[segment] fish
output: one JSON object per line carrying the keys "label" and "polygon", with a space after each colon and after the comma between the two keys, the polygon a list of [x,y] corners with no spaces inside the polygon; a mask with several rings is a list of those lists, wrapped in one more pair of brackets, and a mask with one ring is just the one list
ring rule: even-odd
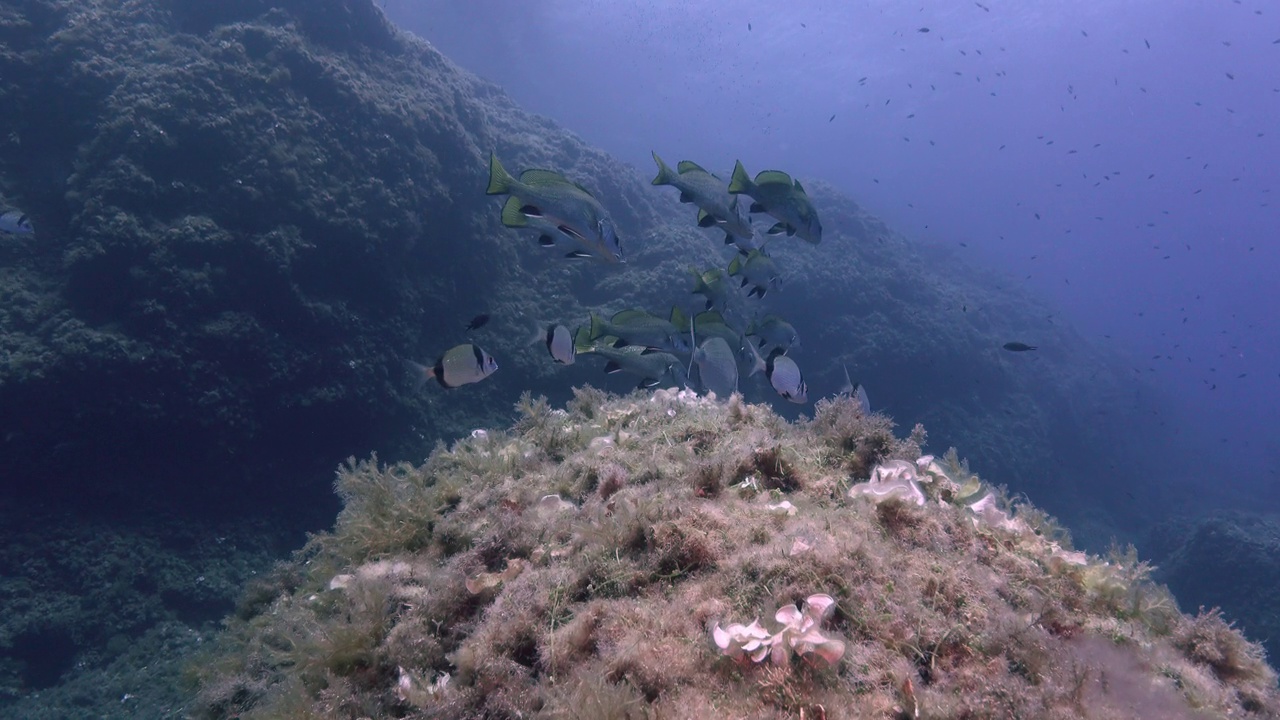
{"label": "fish", "polygon": [[467,331],[472,331],[484,326],[490,319],[490,314],[480,314],[471,319],[465,329]]}
{"label": "fish", "polygon": [[921,27],[917,29],[918,34],[919,33],[928,33],[930,32],[930,28],[926,27]]}
{"label": "fish", "polygon": [[1012,352],[1020,352],[1033,351],[1039,349],[1035,346],[1031,346],[1021,342],[1009,342],[1002,345],[1003,349]]}
{"label": "fish", "polygon": [[675,171],[665,164],[655,151],[651,153],[658,168],[657,176],[652,180],[652,185],[669,185],[678,189],[681,203],[692,203],[702,210],[698,215],[698,226],[703,227],[720,226],[729,236],[739,236],[750,241],[754,234],[749,221],[738,213],[737,197],[728,192],[726,183],[693,162],[686,160],[679,162]]}
{"label": "fish", "polygon": [[746,334],[759,338],[759,345],[762,349],[767,346],[779,347],[785,352],[800,346],[800,339],[795,327],[777,315],[770,314],[750,325],[747,329]]}
{"label": "fish", "polygon": [[800,370],[795,362],[782,353],[781,349],[775,349],[766,360],[766,376],[777,393],[786,400],[799,404],[807,403],[807,388]]}
{"label": "fish", "polygon": [[841,388],[837,391],[837,395],[850,397],[855,399],[858,403],[864,415],[871,415],[871,409],[868,396],[863,386],[859,383],[855,383],[851,380],[847,370],[847,366],[841,365],[844,371],[845,381]]}
{"label": "fish", "polygon": [[745,194],[754,201],[748,209],[750,213],[766,213],[780,221],[769,230],[769,234],[781,234],[794,235],[814,245],[821,243],[822,229],[816,209],[800,184],[784,172],[773,170],[766,170],[757,174],[754,180],[749,177],[741,162],[737,160],[728,190],[732,194]]}
{"label": "fish", "polygon": [[600,343],[595,343],[590,339],[586,328],[580,328],[575,338],[577,354],[596,354],[606,359],[605,372],[609,374],[624,372],[641,377],[637,387],[644,389],[655,387],[662,382],[663,378],[672,373],[673,366],[679,366],[679,360],[675,355],[658,350],[633,346],[618,348]]}
{"label": "fish", "polygon": [[738,376],[738,368],[735,353],[724,339],[719,337],[706,338],[694,351],[692,359],[699,369],[699,377],[703,387],[709,392],[714,392],[718,398],[727,398],[737,390]]}
{"label": "fish", "polygon": [[606,336],[614,336],[621,342],[614,347],[624,347],[628,345],[635,345],[679,352],[688,352],[690,347],[680,328],[687,323],[683,311],[673,307],[670,320],[666,320],[639,309],[624,310],[605,320],[592,312],[590,320],[589,338],[592,342]]}
{"label": "fish", "polygon": [[694,279],[692,293],[705,296],[705,310],[724,309],[728,305],[733,289],[724,270],[716,267],[700,273],[695,266],[688,267]]}
{"label": "fish", "polygon": [[761,250],[757,249],[752,251],[745,256],[739,255],[734,257],[727,269],[729,276],[742,276],[742,288],[751,284],[752,288],[748,293],[749,297],[753,296],[763,298],[771,288],[781,289],[781,281],[780,272],[775,262]]}
{"label": "fish", "polygon": [[[518,198],[512,195],[504,204],[501,217],[503,225],[512,229],[533,231],[539,233],[538,242],[541,247],[551,249],[555,248],[562,243],[574,244],[578,249],[567,253],[566,257],[574,259],[589,257],[607,263],[607,258],[592,256],[582,248],[575,237],[563,233],[556,225],[542,217],[526,215],[520,211],[526,205]],[[556,242],[559,237],[560,243]]]}
{"label": "fish", "polygon": [[27,214],[15,209],[10,209],[0,212],[0,233],[20,235],[33,233],[34,229]]}
{"label": "fish", "polygon": [[552,359],[558,364],[569,365],[574,364],[576,356],[576,343],[572,332],[565,326],[561,324],[536,325],[533,336],[529,339],[529,345],[539,341],[546,347]]}
{"label": "fish", "polygon": [[455,346],[441,355],[431,367],[411,361],[405,361],[416,375],[415,392],[428,380],[435,379],[443,388],[454,388],[467,384],[479,382],[498,370],[498,365],[494,358],[478,346],[469,343]]}
{"label": "fish", "polygon": [[[605,262],[618,263],[625,262],[620,240],[612,219],[599,201],[584,188],[553,171],[537,169],[524,170],[517,180],[505,170],[495,154],[491,153],[489,183],[486,193],[492,195],[512,195],[523,203],[518,209],[520,215],[544,220],[580,246],[579,250],[570,253],[569,257],[593,257]],[[505,205],[503,223],[508,221]],[[510,221],[518,222],[517,218],[511,216]]]}

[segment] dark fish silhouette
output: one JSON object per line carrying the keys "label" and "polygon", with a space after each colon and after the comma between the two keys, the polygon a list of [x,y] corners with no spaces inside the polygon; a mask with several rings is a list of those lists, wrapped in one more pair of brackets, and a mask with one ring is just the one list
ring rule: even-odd
{"label": "dark fish silhouette", "polygon": [[1003,345],[1003,349],[1013,352],[1024,352],[1037,350],[1037,346],[1032,346],[1021,342],[1010,342]]}
{"label": "dark fish silhouette", "polygon": [[466,328],[467,331],[472,331],[478,329],[488,323],[490,316],[489,314],[481,314],[474,317],[469,323]]}

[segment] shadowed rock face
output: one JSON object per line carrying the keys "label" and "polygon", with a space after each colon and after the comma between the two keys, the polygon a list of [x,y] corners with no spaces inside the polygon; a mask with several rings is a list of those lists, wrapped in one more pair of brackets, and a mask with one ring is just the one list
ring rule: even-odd
{"label": "shadowed rock face", "polygon": [[1280,522],[1276,517],[1233,511],[1206,518],[1170,520],[1155,527],[1143,549],[1151,552],[1158,569],[1157,578],[1168,585],[1184,608],[1219,607],[1227,617],[1237,621],[1245,634],[1262,642],[1271,658],[1280,656],[1280,602],[1274,590],[1280,586]]}

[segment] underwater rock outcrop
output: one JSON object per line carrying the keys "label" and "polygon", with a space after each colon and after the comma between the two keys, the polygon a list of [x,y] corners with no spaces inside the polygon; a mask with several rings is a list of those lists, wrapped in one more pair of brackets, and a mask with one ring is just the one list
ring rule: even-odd
{"label": "underwater rock outcrop", "polygon": [[[352,460],[338,472],[336,487],[345,504],[333,531],[319,535],[270,581],[259,584],[210,657],[201,660],[197,717],[631,718],[658,717],[846,718],[897,717],[1177,718],[1278,716],[1276,676],[1256,647],[1213,612],[1184,616],[1132,552],[1105,559],[1070,551],[1069,541],[1044,513],[985,494],[983,502],[1004,504],[1013,521],[992,524],[966,504],[984,486],[952,452],[941,461],[919,457],[924,429],[898,439],[886,417],[864,415],[855,399],[821,401],[812,420],[790,424],[765,406],[665,390],[618,398],[587,388],[562,411],[526,396],[519,405],[521,419],[507,431],[478,431],[416,466]],[[849,495],[848,489],[870,476],[903,478],[909,468],[920,468],[921,505],[913,497]]]}

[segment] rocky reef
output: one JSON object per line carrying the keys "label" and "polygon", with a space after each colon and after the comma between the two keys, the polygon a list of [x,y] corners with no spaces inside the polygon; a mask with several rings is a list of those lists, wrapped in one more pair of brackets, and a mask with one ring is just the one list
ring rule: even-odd
{"label": "rocky reef", "polygon": [[[152,661],[194,649],[244,580],[311,530],[328,526],[339,506],[327,490],[333,466],[347,456],[420,461],[435,442],[510,423],[512,402],[529,389],[563,405],[587,382],[608,382],[590,362],[558,368],[524,344],[534,319],[581,323],[590,311],[667,307],[688,295],[687,266],[725,264],[721,240],[695,228],[687,207],[649,185],[650,173],[626,166],[550,121],[520,110],[502,90],[459,69],[428,44],[394,29],[370,0],[12,0],[0,6],[0,196],[32,217],[36,233],[0,243],[0,448],[6,494],[0,501],[0,607],[0,713],[53,718],[182,714],[173,668]],[[786,252],[788,287],[770,298],[773,311],[805,319],[802,361],[816,397],[838,387],[844,362],[905,425],[923,421],[944,444],[961,446],[991,479],[1025,492],[1078,528],[1091,549],[1156,517],[1179,479],[1141,470],[1142,447],[1123,441],[1143,426],[1110,399],[1144,391],[1115,358],[1046,319],[1053,311],[951,253],[919,248],[834,188],[804,179],[828,226],[821,250]],[[492,150],[513,168],[552,167],[588,187],[617,219],[632,261],[617,272],[567,263],[500,225],[497,203],[485,196],[485,159]],[[416,393],[403,372],[405,359],[426,361],[458,340],[464,320],[481,311],[495,317],[478,340],[502,362],[502,372],[466,391]],[[724,627],[806,600],[824,592],[839,603],[823,622],[857,649],[846,593],[796,584],[790,597],[737,601]],[[359,581],[366,560],[441,543],[426,507],[403,530],[424,535],[328,560]],[[244,695],[262,707],[282,707],[279,681],[295,682],[264,659]],[[280,588],[324,585],[295,566],[237,612],[257,624]],[[1015,363],[997,348],[1009,337],[1033,334],[1044,349],[1035,363]],[[400,472],[365,464],[343,473],[345,487],[380,478],[401,493]],[[387,668],[360,655],[342,669],[375,668],[360,698],[381,687]],[[679,509],[668,500],[625,511],[650,520]],[[442,671],[446,662],[435,659],[404,666],[414,673]],[[310,690],[328,665],[294,678]],[[503,577],[505,558],[493,557],[483,571]],[[748,400],[765,400],[769,389],[746,386]],[[776,409],[795,421],[799,408]],[[1127,468],[1124,483],[1107,470]]]}
{"label": "rocky reef", "polygon": [[[215,652],[200,661],[197,717],[633,718],[656,717],[846,718],[887,717],[1189,718],[1278,715],[1280,694],[1262,652],[1213,612],[1184,616],[1132,551],[1105,559],[1078,552],[1048,516],[1026,503],[1010,504],[955,457],[920,457],[924,428],[896,438],[886,417],[865,415],[850,398],[819,402],[813,419],[794,424],[737,396],[720,402],[673,389],[618,398],[583,388],[564,411],[526,396],[519,404],[520,419],[509,430],[479,430],[417,465],[350,460],[335,483],[345,505],[335,526],[253,588]],[[912,492],[863,492],[867,480]]]}

